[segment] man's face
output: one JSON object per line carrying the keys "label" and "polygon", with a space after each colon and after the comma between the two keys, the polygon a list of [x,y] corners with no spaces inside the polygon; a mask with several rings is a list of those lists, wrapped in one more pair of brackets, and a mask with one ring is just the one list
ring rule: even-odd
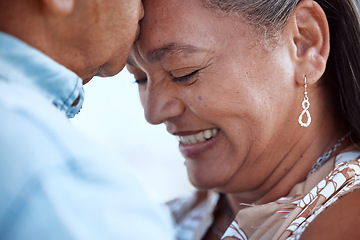
{"label": "man's face", "polygon": [[80,0],[76,2],[74,13],[70,17],[69,23],[72,25],[67,28],[72,29],[67,32],[67,40],[74,51],[70,51],[69,56],[65,59],[60,59],[60,62],[75,72],[82,78],[84,83],[90,81],[93,76],[113,76],[123,69],[132,45],[139,32],[139,21],[143,16],[143,6],[140,0]]}

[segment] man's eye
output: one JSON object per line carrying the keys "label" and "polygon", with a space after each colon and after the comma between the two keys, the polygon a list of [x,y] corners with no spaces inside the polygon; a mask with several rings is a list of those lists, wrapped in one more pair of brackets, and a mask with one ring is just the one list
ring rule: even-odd
{"label": "man's eye", "polygon": [[143,78],[139,79],[135,79],[135,83],[137,83],[139,85],[143,85],[147,83],[147,78]]}
{"label": "man's eye", "polygon": [[197,70],[187,75],[179,77],[174,77],[172,81],[175,82],[184,83],[190,79],[191,78],[195,76],[199,71],[200,70]]}

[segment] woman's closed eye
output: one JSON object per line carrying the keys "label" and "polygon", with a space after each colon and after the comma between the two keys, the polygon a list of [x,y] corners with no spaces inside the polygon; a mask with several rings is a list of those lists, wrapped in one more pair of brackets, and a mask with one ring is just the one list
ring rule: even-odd
{"label": "woman's closed eye", "polygon": [[[197,71],[194,71],[189,74],[182,76],[177,77],[173,77],[172,82],[174,82],[182,84],[189,84],[189,85],[193,83],[194,82],[188,82],[190,81],[192,77],[194,77],[198,74],[199,70],[195,70]],[[147,77],[143,77],[145,78],[140,78],[136,79],[135,77],[135,83],[137,83],[139,85],[143,85],[147,83]]]}
{"label": "woman's closed eye", "polygon": [[192,84],[192,81],[191,83],[188,81],[192,79],[191,78],[196,76],[198,74],[199,70],[195,70],[197,71],[194,71],[189,74],[182,76],[177,77],[173,77],[172,81],[175,82],[184,84]]}

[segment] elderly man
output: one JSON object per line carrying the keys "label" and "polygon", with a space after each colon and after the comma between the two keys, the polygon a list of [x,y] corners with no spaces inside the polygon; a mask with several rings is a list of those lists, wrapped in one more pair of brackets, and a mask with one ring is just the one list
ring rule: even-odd
{"label": "elderly man", "polygon": [[[93,76],[110,76],[118,73],[124,66],[131,46],[139,31],[138,23],[143,15],[141,0],[0,0],[0,239],[22,240],[83,239],[89,240],[132,239],[161,239],[168,240],[172,238],[172,227],[170,217],[167,211],[149,200],[134,177],[130,173],[125,164],[78,133],[71,126],[68,119],[78,113],[83,102],[83,91],[82,84],[90,81]],[[115,168],[111,165],[115,162],[122,167]]]}

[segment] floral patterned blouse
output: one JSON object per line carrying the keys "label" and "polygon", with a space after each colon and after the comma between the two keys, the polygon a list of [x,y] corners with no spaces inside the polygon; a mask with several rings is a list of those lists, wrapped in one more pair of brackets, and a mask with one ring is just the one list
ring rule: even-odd
{"label": "floral patterned blouse", "polygon": [[[360,187],[360,151],[348,151],[337,155],[335,159],[330,160],[317,171],[309,175],[305,181],[295,185],[288,195],[270,203],[259,205],[249,205],[245,204],[247,207],[239,211],[231,224],[222,236],[222,240],[284,239],[291,240],[299,239],[301,235],[309,224],[322,212],[329,206],[341,197]],[[170,208],[174,215],[177,225],[177,240],[201,240],[213,222],[213,212],[217,204],[219,198],[219,194],[212,192],[198,192],[185,198],[175,200],[169,203]]]}

